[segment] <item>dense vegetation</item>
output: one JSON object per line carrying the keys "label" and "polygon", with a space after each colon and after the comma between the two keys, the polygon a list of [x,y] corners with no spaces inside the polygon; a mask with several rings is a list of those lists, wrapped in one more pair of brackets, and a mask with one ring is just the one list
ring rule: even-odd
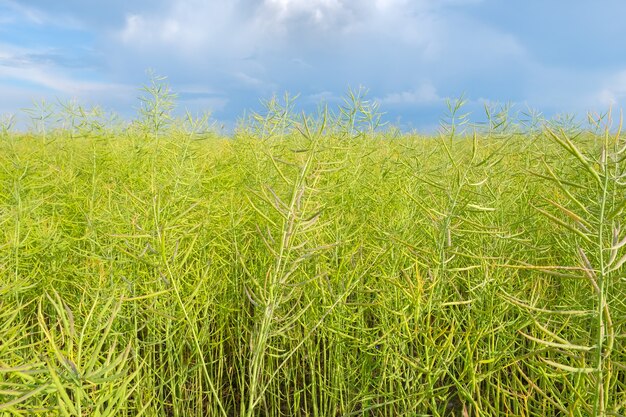
{"label": "dense vegetation", "polygon": [[127,416],[346,416],[457,415],[589,416],[626,414],[626,139],[610,126],[609,114],[595,121],[606,129],[567,129],[549,122],[520,134],[497,123],[475,135],[460,134],[457,124],[446,124],[438,136],[427,138],[381,130],[358,96],[334,117],[324,110],[316,117],[297,117],[275,102],[230,137],[178,129],[166,116],[170,108],[146,107],[143,122],[115,132],[87,124],[25,134],[3,131],[0,146],[0,415]]}

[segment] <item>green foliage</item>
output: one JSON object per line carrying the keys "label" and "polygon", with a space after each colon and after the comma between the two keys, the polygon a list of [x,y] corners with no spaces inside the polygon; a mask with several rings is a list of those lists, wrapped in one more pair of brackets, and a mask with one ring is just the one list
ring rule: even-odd
{"label": "green foliage", "polygon": [[15,115],[11,114],[4,114],[0,116],[0,139],[6,139],[9,135],[14,127],[15,123]]}
{"label": "green foliage", "polygon": [[368,134],[372,134],[380,127],[384,125],[381,121],[383,113],[381,113],[379,103],[366,98],[367,94],[367,90],[361,86],[357,89],[349,88],[343,99],[343,103],[339,107],[339,114],[335,117],[336,124],[341,134],[349,138],[359,137]]}
{"label": "green foliage", "polygon": [[141,90],[144,94],[139,97],[140,105],[138,112],[139,117],[137,123],[142,132],[148,136],[158,140],[167,130],[170,126],[173,119],[172,113],[176,106],[176,94],[172,92],[170,86],[165,81],[167,77],[157,75],[150,70],[149,75],[150,79],[149,84],[142,87]]}
{"label": "green foliage", "polygon": [[24,109],[22,110],[30,116],[33,131],[37,134],[40,135],[44,143],[46,142],[48,135],[50,123],[53,121],[54,111],[54,105],[44,100],[39,101],[33,101],[33,107]]}
{"label": "green foliage", "polygon": [[116,128],[116,116],[112,115],[108,117],[100,107],[87,108],[79,104],[74,99],[67,102],[59,101],[58,108],[58,120],[61,124],[58,133],[62,135],[69,135],[69,139],[92,137],[104,137]]}
{"label": "green foliage", "polygon": [[[461,113],[462,109],[466,106],[467,100],[464,94],[455,99],[446,98],[446,112],[440,122],[440,135],[452,138],[456,136],[465,136],[466,130],[470,123],[470,113]],[[488,111],[487,114],[490,116]]]}
{"label": "green foliage", "polygon": [[[547,415],[600,416],[626,415],[626,227],[626,140],[607,114],[593,117],[589,132],[541,121],[540,114],[529,111],[523,122],[532,127],[526,134],[508,106],[488,108],[489,122],[482,131],[462,115],[463,99],[452,102],[438,138],[379,133],[378,109],[358,92],[349,93],[337,115],[323,107],[317,116],[294,114],[292,97],[267,101],[265,114],[256,115],[231,138],[205,134],[209,118],[188,116],[183,127],[174,124],[166,104],[169,91],[158,78],[146,91],[148,102],[161,94],[164,101],[145,107],[144,129],[113,132],[99,116],[68,102],[55,117],[64,129],[39,128],[31,136],[6,133],[0,149],[0,415],[219,416],[387,416],[410,415],[451,416]],[[43,146],[34,137],[53,137]],[[472,136],[464,135],[471,126],[479,130]]]}
{"label": "green foliage", "polygon": [[294,110],[295,100],[298,98],[285,93],[282,101],[275,95],[268,100],[262,100],[261,104],[263,108],[263,113],[253,113],[249,119],[244,121],[238,128],[238,131],[243,134],[250,134],[262,140],[277,137],[284,137],[293,131],[295,121]]}

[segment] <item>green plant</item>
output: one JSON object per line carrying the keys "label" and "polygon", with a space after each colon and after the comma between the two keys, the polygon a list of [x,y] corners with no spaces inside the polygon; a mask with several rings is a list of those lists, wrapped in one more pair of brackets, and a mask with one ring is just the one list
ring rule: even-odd
{"label": "green plant", "polygon": [[[7,386],[13,399],[0,404],[0,409],[13,414],[36,413],[43,411],[36,403],[51,403],[51,411],[62,416],[78,416],[87,415],[116,416],[126,409],[126,403],[138,385],[139,368],[134,370],[129,365],[131,345],[118,346],[118,338],[112,332],[113,323],[122,305],[111,300],[101,302],[96,295],[91,306],[80,303],[78,307],[81,311],[78,317],[60,297],[58,293],[42,295],[37,308],[37,326],[31,328],[20,337],[31,338],[40,333],[44,338],[37,344],[41,351],[41,356],[14,366],[0,368],[0,372],[6,376],[0,383],[6,393]],[[83,303],[91,297],[84,293]],[[48,303],[52,310],[46,309]]]}
{"label": "green plant", "polygon": [[43,99],[39,101],[33,101],[33,108],[27,108],[22,110],[27,113],[31,120],[33,131],[41,137],[44,143],[47,143],[50,122],[54,115],[54,106]]}
{"label": "green plant", "polygon": [[217,121],[210,122],[211,116],[209,111],[195,117],[190,111],[186,111],[184,118],[180,124],[184,133],[189,139],[206,138],[211,133],[215,133],[217,128],[215,128]]}
{"label": "green plant", "polygon": [[340,134],[350,138],[355,138],[367,134],[372,134],[380,127],[386,124],[381,121],[383,114],[380,110],[380,106],[378,102],[366,99],[367,90],[361,86],[357,89],[349,88],[343,99],[343,104],[339,106],[339,113],[336,117],[335,121]]}
{"label": "green plant", "polygon": [[172,113],[176,106],[176,94],[172,92],[170,87],[165,81],[167,77],[157,75],[150,70],[148,74],[150,79],[149,84],[142,87],[141,90],[144,94],[139,97],[140,102],[138,123],[140,128],[145,134],[150,136],[156,140],[168,129],[172,121]]}
{"label": "green plant", "polygon": [[[549,170],[549,180],[554,183],[559,191],[554,197],[545,197],[546,207],[535,209],[561,230],[561,239],[568,242],[568,248],[572,251],[571,258],[577,261],[577,266],[547,266],[539,268],[562,279],[579,280],[586,277],[589,285],[578,290],[586,292],[582,298],[573,297],[566,309],[545,310],[546,318],[544,322],[534,319],[540,335],[535,337],[522,333],[526,338],[542,347],[543,353],[538,353],[539,359],[559,371],[571,375],[570,381],[581,391],[587,388],[594,394],[590,398],[577,390],[581,407],[578,415],[607,416],[617,412],[609,394],[616,383],[613,369],[620,366],[614,362],[613,354],[616,338],[614,319],[623,306],[623,301],[614,298],[614,289],[619,286],[626,258],[626,237],[622,230],[622,221],[625,205],[626,184],[622,181],[625,175],[626,144],[621,133],[621,119],[616,132],[611,134],[611,112],[594,121],[595,127],[604,124],[600,143],[581,148],[584,138],[579,134],[574,136],[563,128],[556,131],[546,126],[546,135],[561,147],[572,164],[579,164],[576,179],[569,179],[562,173]],[[575,340],[559,334],[553,329],[569,326],[580,326]],[[529,303],[515,303],[531,311],[535,310]],[[562,410],[567,406],[557,399],[552,399]],[[585,318],[581,321],[572,319],[572,315]]]}
{"label": "green plant", "polygon": [[446,100],[447,111],[440,121],[440,133],[444,136],[446,136],[451,139],[457,136],[463,136],[466,132],[465,128],[469,123],[470,119],[469,118],[470,113],[460,113],[461,109],[468,103],[463,93],[461,96],[453,100],[448,98]]}
{"label": "green plant", "polygon": [[7,138],[14,127],[16,122],[15,115],[11,114],[4,114],[0,116],[0,138]]}
{"label": "green plant", "polygon": [[541,112],[535,109],[529,107],[520,113],[520,123],[523,128],[523,132],[529,135],[533,136],[537,135],[541,133],[546,122],[545,118]]}
{"label": "green plant", "polygon": [[292,97],[289,93],[285,93],[282,101],[274,95],[268,100],[261,101],[263,109],[263,114],[254,112],[250,117],[250,126],[246,127],[242,126],[239,127],[240,131],[245,132],[251,128],[251,134],[263,140],[273,138],[277,136],[282,138],[291,133],[295,122],[294,115],[294,108],[298,95]]}
{"label": "green plant", "polygon": [[451,114],[437,138],[403,134],[392,129],[372,131],[355,116],[339,117],[322,105],[316,114],[298,116],[280,99],[264,114],[241,125],[234,136],[203,135],[204,118],[175,119],[153,140],[146,141],[146,131],[112,121],[103,113],[72,111],[77,116],[41,147],[42,133],[14,134],[0,145],[0,415],[231,416],[274,416],[523,415],[624,415],[626,411],[626,278],[624,135],[604,115],[592,116],[592,125],[573,134],[550,125],[516,135],[462,134],[473,126],[458,103],[449,105]]}
{"label": "green plant", "polygon": [[485,127],[485,135],[488,136],[501,136],[500,137],[516,133],[519,133],[519,127],[511,114],[513,106],[513,103],[497,104],[484,103],[485,114],[487,119]]}

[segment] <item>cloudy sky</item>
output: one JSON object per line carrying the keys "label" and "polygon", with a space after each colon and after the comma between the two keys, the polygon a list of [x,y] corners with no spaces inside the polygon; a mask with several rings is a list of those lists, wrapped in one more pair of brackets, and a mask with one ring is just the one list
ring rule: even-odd
{"label": "cloudy sky", "polygon": [[139,87],[147,82],[147,68],[167,77],[170,85],[179,96],[179,108],[194,111],[211,110],[214,118],[231,123],[248,111],[261,109],[259,100],[288,92],[300,95],[297,102],[304,109],[313,109],[321,100],[335,106],[349,87],[365,86],[389,119],[406,127],[427,130],[435,126],[445,110],[445,99],[465,94],[474,119],[481,119],[481,103],[512,102],[517,110],[536,109],[547,115],[603,110],[626,105],[626,2],[620,0],[573,1],[569,0],[530,0],[515,2],[500,0],[114,0],[103,1],[75,0],[0,0],[0,114],[17,112],[37,100],[67,100],[73,98],[86,105],[97,104],[130,118],[137,112]]}

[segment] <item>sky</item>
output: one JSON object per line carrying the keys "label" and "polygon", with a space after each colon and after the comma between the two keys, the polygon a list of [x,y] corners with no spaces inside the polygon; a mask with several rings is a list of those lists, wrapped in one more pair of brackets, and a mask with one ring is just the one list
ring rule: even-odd
{"label": "sky", "polygon": [[262,101],[286,93],[297,96],[297,108],[310,112],[322,103],[337,107],[349,88],[366,87],[369,99],[378,102],[386,120],[407,129],[431,131],[445,114],[447,100],[464,95],[472,121],[484,118],[483,106],[510,103],[515,111],[536,110],[548,117],[566,113],[584,116],[587,111],[604,111],[626,105],[626,2],[622,0],[528,0],[524,1],[484,0],[119,0],[100,1],[80,0],[0,0],[0,115],[19,113],[35,101],[66,102],[72,99],[85,106],[99,105],[126,118],[136,117],[141,86],[149,82],[148,70],[167,77],[167,82],[178,95],[178,111],[211,112],[213,118],[231,126],[246,113],[263,111]]}

